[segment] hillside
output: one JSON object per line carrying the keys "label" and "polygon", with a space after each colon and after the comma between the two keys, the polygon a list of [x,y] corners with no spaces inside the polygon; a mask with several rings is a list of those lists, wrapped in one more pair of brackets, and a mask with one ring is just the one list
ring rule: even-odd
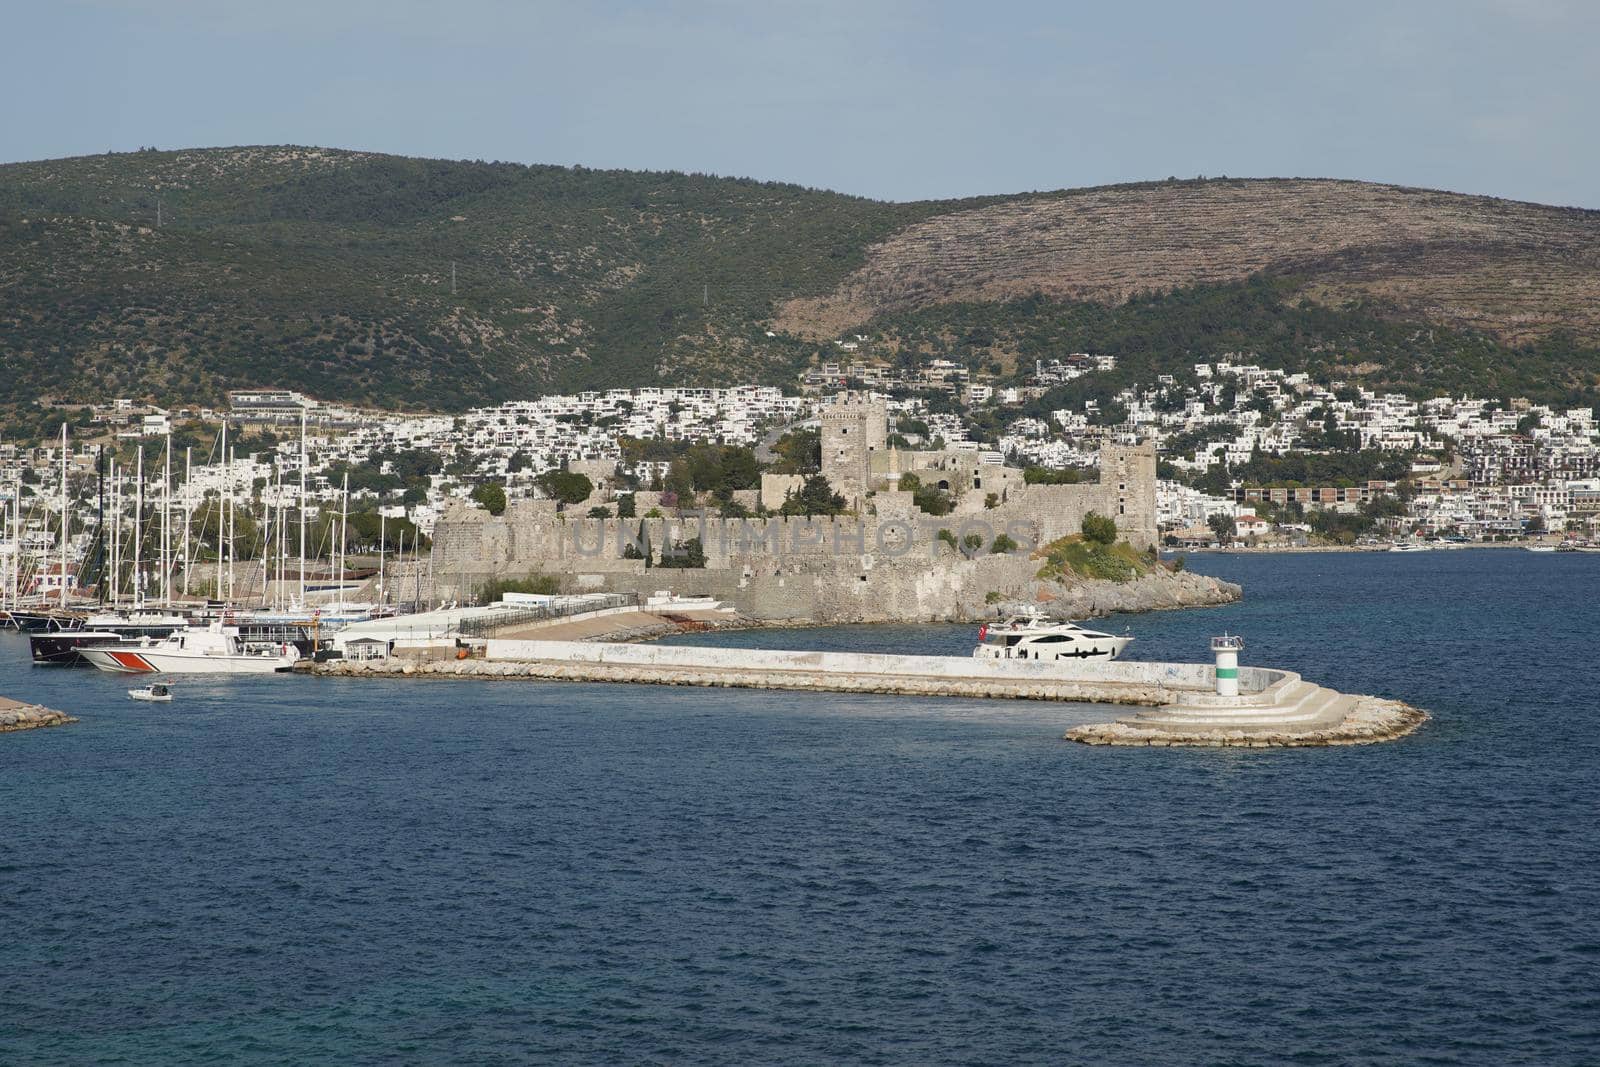
{"label": "hillside", "polygon": [[1058,300],[1117,304],[1141,292],[1240,282],[1260,272],[1297,278],[1296,294],[1333,307],[1352,301],[1379,301],[1403,316],[1486,332],[1510,343],[1529,342],[1562,327],[1590,340],[1600,337],[1600,212],[1554,208],[1487,198],[1346,181],[1220,179],[1084,190],[945,213],[907,227],[869,249],[866,262],[827,297],[789,301],[778,321],[791,330],[827,335],[883,315],[943,303],[1004,301],[1035,294]]}
{"label": "hillside", "polygon": [[553,390],[670,382],[782,381],[842,330],[870,330],[891,353],[939,352],[1008,369],[1034,355],[1081,347],[1124,354],[1139,368],[1175,368],[1222,351],[1261,352],[1407,388],[1506,388],[1592,403],[1600,364],[1600,213],[1352,182],[1293,180],[1168,182],[960,201],[890,204],[789,185],[695,175],[427,160],[292,146],[120,154],[0,166],[0,403],[14,412],[41,395],[75,403],[122,395],[165,401],[212,401],[233,386],[286,385],[349,401],[444,410]]}

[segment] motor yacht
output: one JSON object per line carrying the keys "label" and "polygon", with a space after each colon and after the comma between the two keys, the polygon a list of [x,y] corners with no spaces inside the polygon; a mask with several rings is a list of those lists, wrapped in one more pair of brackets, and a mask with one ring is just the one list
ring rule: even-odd
{"label": "motor yacht", "polygon": [[973,654],[974,658],[1004,660],[1017,659],[1034,661],[1078,660],[1094,658],[1109,660],[1116,658],[1134,638],[1129,634],[1118,636],[1088,629],[1070,621],[1048,618],[1037,612],[1023,612],[980,628],[978,645]]}

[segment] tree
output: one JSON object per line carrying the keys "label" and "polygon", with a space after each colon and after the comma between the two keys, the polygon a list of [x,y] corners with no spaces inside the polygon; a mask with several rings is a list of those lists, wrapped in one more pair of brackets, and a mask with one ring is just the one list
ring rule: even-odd
{"label": "tree", "polygon": [[659,568],[699,569],[706,567],[706,558],[701,540],[696,537],[677,544],[672,552],[663,552]]}
{"label": "tree", "polygon": [[634,493],[626,493],[617,496],[617,517],[622,518],[633,518],[636,514],[636,502]]}
{"label": "tree", "polygon": [[1004,554],[1016,552],[1019,546],[1015,540],[1006,534],[1003,533],[995,537],[990,549],[993,554]]}
{"label": "tree", "polygon": [[542,492],[565,505],[572,505],[581,503],[589,497],[593,490],[593,484],[587,476],[558,469],[544,471],[534,479],[535,483]]}
{"label": "tree", "polygon": [[900,489],[911,493],[915,506],[926,514],[937,517],[949,514],[953,509],[954,505],[948,493],[937,488],[923,485],[919,477],[911,472],[901,475],[898,485]]}
{"label": "tree", "polygon": [[1222,543],[1231,540],[1236,534],[1236,525],[1233,517],[1223,513],[1214,513],[1208,517],[1207,522],[1217,540]]}
{"label": "tree", "polygon": [[1098,544],[1109,545],[1116,543],[1118,532],[1115,520],[1091,511],[1082,520],[1081,531],[1085,540]]}
{"label": "tree", "polygon": [[817,470],[821,464],[821,439],[819,430],[798,430],[784,435],[772,446],[772,450],[779,458],[772,468],[774,472],[802,474]]}
{"label": "tree", "polygon": [[507,501],[504,489],[500,484],[487,482],[478,484],[471,492],[471,499],[483,506],[493,516],[498,516],[504,513],[507,505]]}
{"label": "tree", "polygon": [[1023,475],[1025,484],[1079,484],[1082,479],[1082,472],[1074,468],[1048,468],[1036,466],[1029,466],[1024,469]]}
{"label": "tree", "polygon": [[826,477],[820,474],[814,474],[805,480],[798,492],[790,492],[781,509],[781,514],[790,516],[835,515],[845,511],[845,500],[841,494],[834,493]]}

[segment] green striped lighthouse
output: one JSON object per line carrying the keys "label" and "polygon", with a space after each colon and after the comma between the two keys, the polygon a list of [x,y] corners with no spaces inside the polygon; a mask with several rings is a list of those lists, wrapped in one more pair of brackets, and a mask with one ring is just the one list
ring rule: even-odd
{"label": "green striped lighthouse", "polygon": [[1242,637],[1225,634],[1212,638],[1211,646],[1216,658],[1216,692],[1218,696],[1236,697],[1239,693],[1238,666],[1238,655],[1245,645]]}

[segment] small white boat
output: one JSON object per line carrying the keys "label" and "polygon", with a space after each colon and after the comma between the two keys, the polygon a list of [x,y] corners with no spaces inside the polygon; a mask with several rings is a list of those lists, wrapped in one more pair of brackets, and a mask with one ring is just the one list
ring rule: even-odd
{"label": "small white boat", "polygon": [[1416,552],[1431,551],[1433,546],[1420,542],[1398,542],[1391,545],[1388,551],[1393,552]]}
{"label": "small white boat", "polygon": [[153,683],[146,686],[127,690],[129,697],[134,700],[149,702],[171,702],[172,698],[170,687],[163,683]]}
{"label": "small white boat", "polygon": [[977,659],[1010,659],[1048,661],[1098,658],[1108,660],[1114,659],[1135,639],[1129,634],[1119,636],[1091,630],[1069,621],[1048,619],[1035,610],[1014,615],[993,624],[985,624],[979,631],[979,644],[972,655]]}
{"label": "small white boat", "polygon": [[1553,553],[1557,551],[1556,546],[1544,544],[1532,544],[1524,546],[1525,551],[1539,553]]}

